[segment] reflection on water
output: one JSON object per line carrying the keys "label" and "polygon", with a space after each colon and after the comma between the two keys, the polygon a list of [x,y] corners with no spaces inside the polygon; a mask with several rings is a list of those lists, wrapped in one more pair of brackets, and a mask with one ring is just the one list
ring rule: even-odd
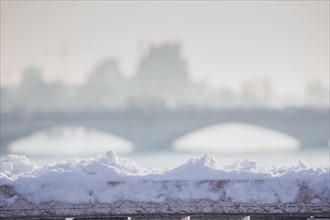
{"label": "reflection on water", "polygon": [[83,127],[76,127],[62,126],[60,127],[54,127],[47,130],[36,132],[29,136],[18,140],[12,143],[9,147],[9,152],[17,154],[23,154],[33,156],[42,156],[51,157],[64,155],[69,156],[87,156],[96,155],[111,150],[123,153],[133,152],[133,145],[129,142],[121,138],[114,135],[108,134],[92,129],[87,129]]}
{"label": "reflection on water", "polygon": [[294,151],[299,149],[299,141],[285,134],[269,129],[258,126],[238,123],[228,123],[209,127],[191,133],[177,140],[174,144],[174,148],[179,151],[207,152],[231,152],[229,153],[238,152],[263,152],[286,151]]}

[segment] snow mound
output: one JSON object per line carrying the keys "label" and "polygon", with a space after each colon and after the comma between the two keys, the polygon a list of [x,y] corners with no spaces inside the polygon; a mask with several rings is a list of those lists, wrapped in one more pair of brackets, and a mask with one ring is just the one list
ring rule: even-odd
{"label": "snow mound", "polygon": [[37,170],[38,168],[36,164],[31,162],[28,158],[24,156],[13,155],[9,155],[3,160],[1,160],[0,164],[0,168],[1,174],[0,172],[1,177],[4,176],[11,177],[15,178],[16,177],[27,175]]}
{"label": "snow mound", "polygon": [[[24,156],[10,155],[1,162],[0,185],[12,185],[17,193],[36,203],[54,201],[72,203],[93,203],[97,202],[108,203],[124,199],[132,201],[155,202],[161,202],[168,198],[185,200],[194,199],[205,199],[218,200],[220,196],[211,190],[215,187],[211,185],[223,180],[226,184],[221,188],[223,196],[231,201],[246,202],[293,202],[299,194],[299,187],[303,185],[322,195],[330,197],[329,182],[329,167],[311,168],[300,160],[296,166],[288,168],[277,168],[267,169],[259,166],[255,161],[247,160],[242,161],[238,160],[232,164],[221,166],[217,160],[210,154],[206,154],[198,158],[188,160],[185,164],[173,169],[161,170],[153,168],[146,168],[130,160],[118,157],[114,152],[110,151],[98,158],[82,159],[73,159],[39,167]],[[14,203],[16,197],[7,197],[0,193],[0,204],[9,206]]]}
{"label": "snow mound", "polygon": [[213,156],[209,154],[206,154],[202,156],[203,157],[188,160],[186,163],[176,168],[164,173],[164,174],[167,178],[165,179],[178,180],[182,179],[187,180],[194,180],[213,179],[219,172],[218,168],[220,168],[219,164]]}

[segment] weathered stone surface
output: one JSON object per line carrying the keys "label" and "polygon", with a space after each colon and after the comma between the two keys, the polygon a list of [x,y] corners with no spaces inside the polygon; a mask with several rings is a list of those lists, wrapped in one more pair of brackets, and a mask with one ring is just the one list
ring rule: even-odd
{"label": "weathered stone surface", "polygon": [[[152,218],[158,218],[172,216],[181,218],[185,216],[191,216],[191,219],[203,219],[206,215],[211,219],[216,219],[220,216],[237,216],[235,217],[276,215],[281,217],[290,216],[306,216],[325,216],[330,213],[330,201],[328,193],[316,192],[306,186],[308,185],[301,184],[299,189],[298,196],[294,202],[286,203],[277,202],[273,203],[239,202],[232,201],[227,198],[224,191],[227,184],[231,184],[229,180],[210,181],[199,181],[194,183],[187,181],[163,181],[159,182],[151,181],[144,181],[140,183],[150,187],[150,182],[160,186],[163,190],[160,196],[164,197],[163,202],[142,202],[130,201],[123,199],[107,204],[98,202],[82,204],[71,204],[60,202],[33,203],[23,196],[16,193],[14,189],[10,186],[4,185],[0,186],[0,196],[7,198],[13,198],[13,204],[0,204],[0,218],[30,218],[63,218],[67,217],[84,218],[90,218],[115,217],[124,218],[129,216],[133,219],[145,219],[146,214]],[[218,196],[218,200],[203,199],[181,200],[171,198],[168,193],[170,191],[179,191],[192,190],[184,187],[188,184],[196,184],[196,187],[205,187]],[[124,182],[108,182],[109,190],[114,190],[126,183]],[[259,180],[243,180],[246,182],[261,181]]]}

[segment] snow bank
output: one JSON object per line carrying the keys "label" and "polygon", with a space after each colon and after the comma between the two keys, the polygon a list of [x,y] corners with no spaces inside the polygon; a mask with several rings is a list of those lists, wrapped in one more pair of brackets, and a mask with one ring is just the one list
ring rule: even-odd
{"label": "snow bank", "polygon": [[[311,168],[301,160],[297,166],[288,168],[277,168],[267,169],[259,166],[256,162],[248,160],[235,162],[229,165],[221,166],[212,155],[206,154],[199,158],[191,159],[184,164],[174,169],[161,170],[143,167],[133,161],[118,156],[111,151],[98,158],[84,159],[74,159],[40,167],[30,161],[24,156],[11,155],[1,161],[0,186],[8,185],[13,187],[18,194],[25,197],[31,202],[35,203],[56,201],[76,204],[81,203],[109,203],[120,200],[125,200],[143,202],[163,202],[168,199],[190,200],[194,199],[227,200],[238,202],[274,203],[279,202],[289,203],[294,202],[301,192],[299,190],[303,185],[314,192],[310,199],[315,203],[320,202],[319,196],[326,196],[328,202],[330,201],[329,178],[329,167]],[[8,206],[14,203],[16,197],[0,194],[0,200],[1,206]]]}

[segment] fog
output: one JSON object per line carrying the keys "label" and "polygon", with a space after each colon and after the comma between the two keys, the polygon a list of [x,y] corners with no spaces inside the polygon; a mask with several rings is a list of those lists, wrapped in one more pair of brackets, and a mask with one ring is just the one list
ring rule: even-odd
{"label": "fog", "polygon": [[323,108],[329,106],[329,89],[319,81],[311,81],[306,84],[306,95],[297,98],[293,101],[284,100],[280,102],[274,97],[272,81],[266,78],[252,79],[243,82],[238,93],[233,90],[224,88],[210,89],[206,83],[193,81],[190,76],[188,61],[182,56],[183,52],[179,43],[173,42],[150,47],[140,59],[134,76],[130,78],[125,77],[118,66],[118,61],[114,59],[102,59],[91,72],[83,85],[66,85],[60,82],[46,82],[43,78],[43,71],[36,66],[29,67],[23,71],[22,79],[18,87],[9,86],[0,88],[3,100],[2,105],[2,111],[22,110],[29,111],[63,111],[127,109],[170,109],[223,108],[248,108],[255,107],[272,108],[295,107],[308,107]]}
{"label": "fog", "polygon": [[34,157],[61,158],[65,156],[92,156],[111,149],[146,161],[151,158],[150,154],[165,155],[171,165],[170,156],[212,152],[229,154],[233,157],[246,154],[268,158],[275,152],[291,153],[289,159],[299,159],[303,154],[293,154],[298,151],[315,152],[323,164],[328,162],[323,153],[329,150],[329,1],[213,1],[209,2],[193,1],[167,2],[149,1],[143,2],[123,1],[1,1],[1,156],[11,153],[24,154]]}

